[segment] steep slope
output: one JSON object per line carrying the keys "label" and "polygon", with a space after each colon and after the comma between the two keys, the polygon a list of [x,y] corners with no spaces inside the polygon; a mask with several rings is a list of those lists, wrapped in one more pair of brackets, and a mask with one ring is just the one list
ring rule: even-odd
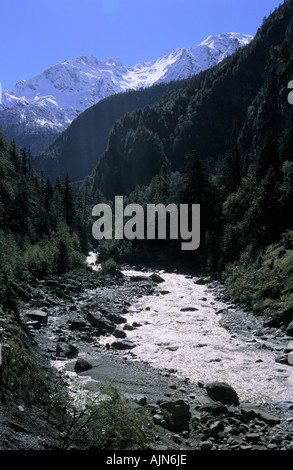
{"label": "steep slope", "polygon": [[163,95],[180,85],[181,81],[174,81],[167,84],[164,83],[150,87],[137,90],[131,90],[110,96],[100,101],[82,113],[71,123],[67,129],[63,132],[39,155],[34,159],[32,164],[35,170],[39,172],[43,170],[45,175],[53,180],[59,175],[62,179],[68,174],[71,181],[77,182],[83,179],[92,172],[106,147],[110,131],[115,122],[127,113],[146,106],[155,104]]}
{"label": "steep slope", "polygon": [[196,149],[200,158],[215,162],[221,161],[227,149],[227,144],[236,121],[239,134],[239,144],[243,162],[255,159],[269,131],[275,132],[283,146],[292,131],[292,109],[287,100],[288,91],[287,86],[293,75],[293,19],[292,15],[293,3],[289,1],[280,6],[269,18],[259,30],[254,40],[218,65],[186,81],[184,85],[171,93],[154,106],[134,112],[117,122],[110,136],[108,146],[98,164],[94,177],[94,191],[98,188],[108,197],[118,194],[127,194],[138,184],[148,184],[150,180],[159,170],[165,158],[169,161],[172,170],[179,169],[186,154]]}
{"label": "steep slope", "polygon": [[14,89],[3,93],[0,109],[0,126],[6,139],[10,140],[14,137],[19,146],[31,147],[32,153],[37,153],[45,148],[58,135],[82,112],[106,97],[126,90],[146,87],[159,83],[186,78],[214,65],[243,45],[247,44],[251,40],[251,36],[234,33],[229,33],[216,36],[211,36],[197,46],[190,49],[177,49],[154,61],[140,63],[133,67],[124,66],[118,58],[112,58],[105,62],[101,62],[94,57],[88,57],[80,56],[73,60],[67,60],[51,67],[39,75],[28,80],[23,80],[17,83]]}

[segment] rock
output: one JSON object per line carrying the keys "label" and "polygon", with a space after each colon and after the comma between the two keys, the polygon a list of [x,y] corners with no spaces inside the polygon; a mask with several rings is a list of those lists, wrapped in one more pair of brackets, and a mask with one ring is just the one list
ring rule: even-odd
{"label": "rock", "polygon": [[266,327],[270,327],[277,328],[279,325],[279,321],[276,319],[278,318],[270,317],[265,320],[264,319],[263,326]]}
{"label": "rock", "polygon": [[184,307],[179,310],[183,312],[192,311],[198,311],[198,308],[194,307]]}
{"label": "rock", "polygon": [[164,402],[159,405],[164,416],[165,424],[166,428],[172,431],[182,431],[188,429],[189,425],[190,415],[191,417],[190,411],[190,407],[185,401],[181,400],[176,400],[178,401],[174,401]]}
{"label": "rock", "polygon": [[77,347],[71,344],[65,343],[59,343],[58,341],[56,348],[56,355],[57,357],[61,357],[72,358],[77,356],[78,355],[78,351]]}
{"label": "rock", "polygon": [[292,351],[293,351],[293,341],[292,341],[288,342],[288,343],[285,349],[285,352],[288,353]]}
{"label": "rock", "polygon": [[148,279],[148,277],[143,275],[132,275],[134,276],[130,276],[130,280],[134,282],[147,281]]}
{"label": "rock", "polygon": [[41,310],[33,310],[31,311],[26,313],[26,316],[32,320],[37,321],[42,324],[45,325],[47,324],[48,320],[48,313],[45,312]]}
{"label": "rock", "polygon": [[290,352],[287,356],[288,364],[293,365],[293,352]]}
{"label": "rock", "polygon": [[152,281],[156,283],[160,283],[165,282],[165,279],[164,279],[159,275],[155,273],[153,273],[153,274],[148,277],[152,280]]}
{"label": "rock", "polygon": [[36,330],[41,329],[41,323],[39,321],[35,321],[31,320],[33,321],[28,321],[26,324],[29,328],[34,329]]}
{"label": "rock", "polygon": [[116,328],[114,332],[113,331],[113,336],[117,338],[126,338],[127,335],[126,335],[125,331],[120,329]]}
{"label": "rock", "polygon": [[145,396],[141,396],[139,397],[138,397],[134,400],[141,406],[146,406],[147,404],[147,397]]}
{"label": "rock", "polygon": [[195,280],[194,279],[194,284],[200,285],[204,285],[208,283],[209,281],[210,283],[210,278],[201,278],[203,277],[199,278]]}
{"label": "rock", "polygon": [[126,323],[127,321],[127,319],[121,316],[122,315],[118,312],[113,311],[108,313],[107,314],[107,319],[108,319],[116,324]]}
{"label": "rock", "polygon": [[163,415],[162,415],[158,413],[157,413],[153,416],[153,420],[154,424],[162,425],[161,424],[163,423],[164,419]]}
{"label": "rock", "polygon": [[131,349],[135,347],[135,345],[134,343],[130,341],[125,339],[121,339],[121,340],[114,341],[111,345],[112,348],[120,350]]}
{"label": "rock", "polygon": [[285,354],[279,354],[275,357],[275,361],[278,363],[283,364],[288,364],[288,362],[287,355]]}
{"label": "rock", "polygon": [[111,321],[111,320],[107,318],[100,312],[88,312],[87,317],[87,319],[91,325],[97,329],[99,333],[108,332],[113,333],[116,327],[115,323]]}
{"label": "rock", "polygon": [[251,409],[249,410],[242,410],[242,414],[243,414],[250,419],[257,419],[266,423],[272,426],[276,425],[280,423],[280,419],[265,412],[261,410]]}
{"label": "rock", "polygon": [[205,388],[206,388],[208,396],[214,400],[215,401],[220,401],[221,403],[239,405],[239,400],[238,396],[236,392],[231,386],[224,382],[212,382],[207,384]]}
{"label": "rock", "polygon": [[86,327],[86,323],[84,321],[80,321],[76,320],[77,321],[70,321],[69,324],[69,329],[75,331],[81,331],[85,329]]}
{"label": "rock", "polygon": [[261,439],[261,435],[258,433],[249,433],[245,435],[247,442],[254,443],[252,444],[257,444],[260,440]]}
{"label": "rock", "polygon": [[293,321],[291,321],[287,327],[286,332],[287,335],[289,336],[293,336]]}
{"label": "rock", "polygon": [[200,446],[200,450],[211,450],[213,446],[213,443],[212,442],[208,440],[209,441],[205,441],[201,442]]}
{"label": "rock", "polygon": [[217,416],[218,415],[226,414],[228,413],[228,409],[223,403],[219,402],[212,402],[214,403],[210,403],[202,405],[198,408],[199,411],[206,412]]}
{"label": "rock", "polygon": [[78,358],[75,364],[74,369],[76,373],[83,372],[92,369],[92,364],[88,362],[88,361],[83,358]]}
{"label": "rock", "polygon": [[129,330],[129,331],[134,329],[134,326],[133,326],[129,324],[126,324],[123,326],[123,330]]}

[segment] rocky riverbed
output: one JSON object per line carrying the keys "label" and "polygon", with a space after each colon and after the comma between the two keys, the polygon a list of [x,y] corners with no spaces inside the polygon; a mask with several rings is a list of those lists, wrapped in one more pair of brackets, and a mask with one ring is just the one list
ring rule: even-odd
{"label": "rocky riverbed", "polygon": [[[60,386],[75,396],[82,396],[85,390],[98,394],[111,383],[118,387],[137,410],[148,410],[153,424],[151,448],[161,450],[293,450],[293,400],[267,401],[250,401],[242,398],[236,386],[221,380],[196,380],[179,372],[172,365],[160,367],[141,357],[139,345],[134,342],[135,333],[142,331],[146,321],[136,304],[145,299],[152,301],[169,293],[164,291],[163,274],[140,273],[125,270],[124,275],[100,277],[90,271],[77,281],[69,276],[44,281],[20,293],[26,303],[20,317],[27,326],[43,357],[50,361]],[[15,403],[8,393],[6,403],[0,406],[0,418],[2,425],[0,449],[54,449],[61,445],[62,433],[55,422],[49,424],[38,413],[19,402]],[[277,344],[276,359],[285,355],[285,348],[288,338],[285,328],[279,330],[269,326],[261,328],[260,320],[249,317],[249,328],[254,330],[254,340],[262,334],[260,351]],[[247,332],[248,319],[242,324],[234,310],[232,315],[218,314],[222,328],[236,336]],[[219,285],[202,279],[203,285],[223,300],[224,291]],[[283,364],[283,374],[292,375],[293,370],[289,364]],[[173,344],[163,345],[168,352],[177,351]],[[192,280],[200,285],[200,279]]]}

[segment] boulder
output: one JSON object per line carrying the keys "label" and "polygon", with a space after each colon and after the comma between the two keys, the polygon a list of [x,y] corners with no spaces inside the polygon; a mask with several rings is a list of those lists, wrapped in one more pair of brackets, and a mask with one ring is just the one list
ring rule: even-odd
{"label": "boulder", "polygon": [[183,312],[194,311],[198,311],[198,308],[190,306],[188,307],[184,307],[179,310]]}
{"label": "boulder", "polygon": [[36,330],[41,329],[41,323],[39,321],[35,321],[31,320],[33,321],[28,321],[26,324],[28,328]]}
{"label": "boulder", "polygon": [[134,326],[129,324],[125,324],[123,327],[124,330],[129,330],[129,331],[134,329],[135,327]]}
{"label": "boulder", "polygon": [[168,429],[172,431],[177,432],[183,431],[189,428],[189,423],[191,415],[189,405],[185,401],[181,400],[171,401],[161,403],[160,406],[161,411],[164,417],[164,426]]}
{"label": "boulder", "polygon": [[57,357],[70,358],[76,357],[78,355],[78,351],[77,347],[71,344],[67,343],[63,343],[58,342],[56,348],[56,355]]}
{"label": "boulder", "polygon": [[40,323],[44,325],[46,325],[48,321],[48,313],[45,312],[41,310],[33,310],[31,311],[26,313],[26,316],[32,320],[34,321],[38,321]]}
{"label": "boulder", "polygon": [[159,275],[157,273],[153,273],[153,274],[148,277],[152,280],[152,281],[156,283],[160,283],[165,282],[165,279],[164,279]]}
{"label": "boulder", "polygon": [[75,331],[81,331],[85,329],[86,327],[86,323],[83,321],[79,320],[69,321],[69,329]]}
{"label": "boulder", "polygon": [[209,281],[210,283],[210,278],[206,277],[207,278],[200,277],[202,278],[198,278],[194,280],[194,284],[200,285],[204,285],[208,283]]}
{"label": "boulder", "polygon": [[291,321],[287,327],[286,332],[287,335],[289,336],[293,336],[293,321]]}
{"label": "boulder", "polygon": [[113,333],[116,327],[115,323],[111,321],[111,320],[107,318],[100,312],[88,312],[87,317],[87,319],[92,326],[96,328],[98,332],[102,334],[102,333],[106,332]]}
{"label": "boulder", "polygon": [[206,385],[206,389],[208,396],[214,400],[228,405],[230,404],[239,405],[239,399],[237,394],[235,390],[228,384],[224,382],[211,382]]}
{"label": "boulder", "polygon": [[83,358],[78,358],[75,364],[74,368],[76,373],[83,372],[92,369],[92,364],[88,362],[88,361]]}
{"label": "boulder", "polygon": [[211,402],[213,403],[209,403],[201,405],[198,409],[200,411],[204,412],[209,413],[216,416],[226,414],[228,413],[228,409],[223,403],[219,402]]}
{"label": "boulder", "polygon": [[126,338],[127,335],[126,335],[125,331],[118,328],[116,328],[113,334],[115,336],[113,337],[120,338]]}
{"label": "boulder", "polygon": [[242,410],[242,414],[243,414],[250,419],[257,419],[266,423],[271,426],[274,426],[280,423],[280,419],[267,413],[262,410],[255,409],[252,409],[248,410]]}
{"label": "boulder", "polygon": [[107,319],[116,324],[126,323],[127,321],[127,319],[120,314],[120,313],[116,311],[112,311],[108,313],[107,314]]}
{"label": "boulder", "polygon": [[115,349],[122,350],[131,349],[135,347],[135,344],[132,342],[126,339],[120,339],[122,340],[117,340],[112,343],[111,346],[111,347]]}

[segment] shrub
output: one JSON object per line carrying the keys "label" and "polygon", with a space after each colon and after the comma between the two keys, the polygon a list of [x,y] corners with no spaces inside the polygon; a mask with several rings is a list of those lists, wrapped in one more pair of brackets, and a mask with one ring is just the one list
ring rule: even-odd
{"label": "shrub", "polygon": [[121,274],[120,269],[121,269],[119,264],[112,258],[109,258],[107,261],[103,262],[101,267],[101,271],[100,271],[102,275],[108,275],[106,274],[115,275],[119,275]]}
{"label": "shrub", "polygon": [[149,431],[150,421],[147,415],[139,412],[128,404],[126,399],[118,389],[110,385],[108,388],[104,390],[102,396],[96,397],[89,396],[86,401],[86,405],[82,404],[79,410],[75,407],[72,413],[71,423],[64,438],[63,450],[68,449],[75,443],[80,445],[84,448],[93,449],[113,449],[117,450],[136,449],[146,449],[150,440]]}

